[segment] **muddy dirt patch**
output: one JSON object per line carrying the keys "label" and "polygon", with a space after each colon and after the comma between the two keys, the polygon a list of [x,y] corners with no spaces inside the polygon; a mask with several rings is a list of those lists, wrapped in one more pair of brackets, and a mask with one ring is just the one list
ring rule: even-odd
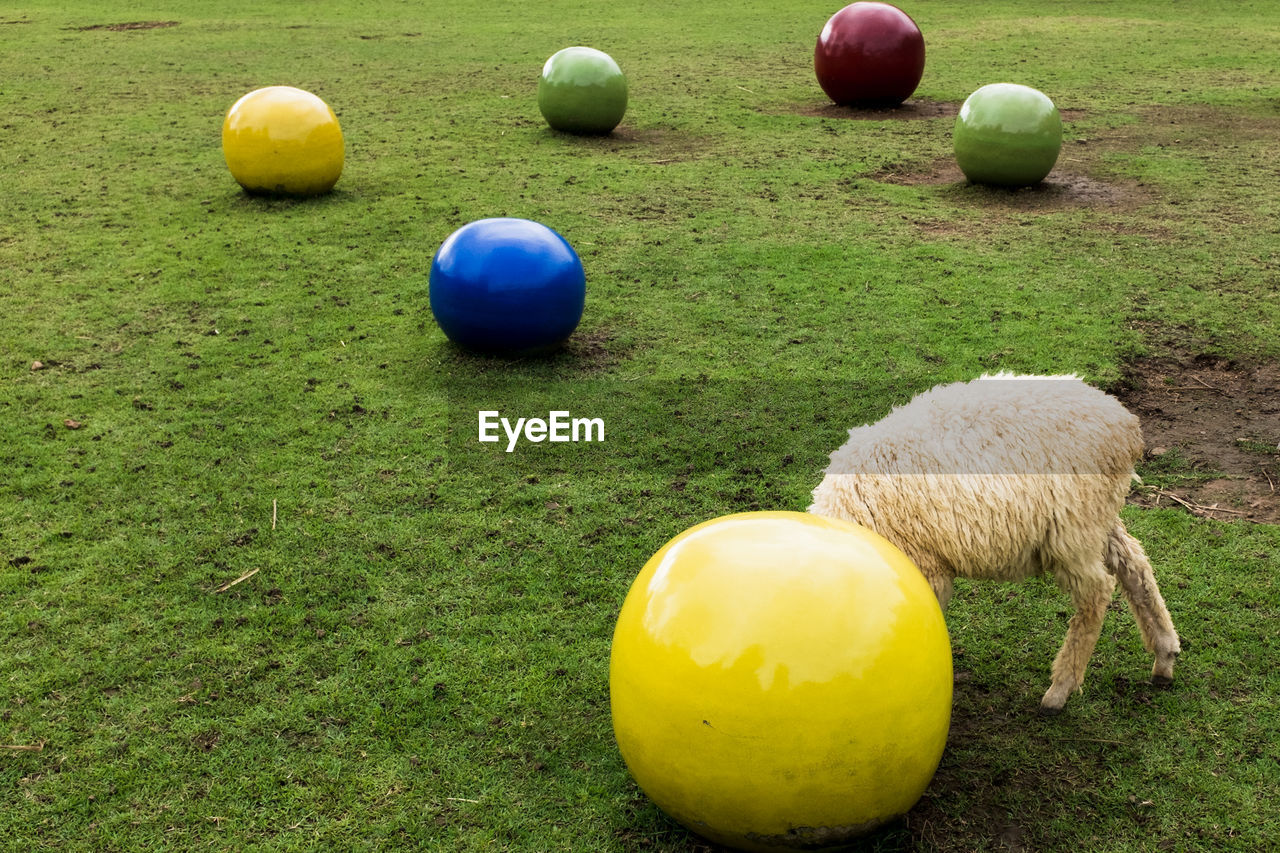
{"label": "muddy dirt patch", "polygon": [[1134,209],[1153,200],[1154,194],[1150,188],[1136,181],[1104,180],[1077,170],[1071,164],[1060,162],[1045,180],[1031,187],[1013,188],[991,187],[969,183],[952,157],[946,156],[920,167],[893,166],[872,174],[870,178],[879,182],[908,186],[933,186],[945,188],[949,200],[1013,212],[1037,212],[1086,207],[1105,209],[1109,211]]}
{"label": "muddy dirt patch", "polygon": [[612,331],[605,329],[592,329],[571,336],[561,351],[560,358],[573,368],[578,375],[593,375],[602,373],[618,365],[630,356],[629,347],[617,341]]}
{"label": "muddy dirt patch", "polygon": [[116,32],[148,30],[173,27],[178,25],[179,21],[139,21],[114,24],[106,24],[92,25],[74,28],[79,31],[95,31],[102,30]]}
{"label": "muddy dirt patch", "polygon": [[813,103],[797,103],[783,107],[780,112],[787,114],[832,119],[878,121],[910,120],[940,118],[954,118],[959,112],[960,104],[956,102],[936,101],[925,99],[907,100],[897,107],[861,108],[842,106],[829,102]]}
{"label": "muddy dirt patch", "polygon": [[1178,506],[1204,517],[1280,523],[1280,364],[1249,365],[1210,355],[1144,357],[1127,364],[1124,380],[1113,392],[1141,421],[1147,449],[1146,467],[1154,473],[1147,478],[1154,481],[1171,472],[1180,475],[1176,484],[1161,487],[1148,484],[1133,491],[1130,502],[1145,506]]}
{"label": "muddy dirt patch", "polygon": [[442,356],[449,362],[464,365],[479,375],[507,371],[513,365],[522,364],[546,371],[554,378],[576,377],[593,378],[607,372],[630,358],[635,345],[619,340],[612,329],[600,328],[576,331],[563,344],[548,351],[522,354],[473,352],[451,344],[441,344]]}
{"label": "muddy dirt patch", "polygon": [[1262,140],[1272,141],[1280,134],[1280,103],[1260,103],[1250,110],[1201,104],[1175,105],[1151,105],[1135,110],[1140,123],[1096,132],[1090,140],[1109,150],[1137,150],[1144,146],[1164,147],[1181,145],[1191,149],[1208,149],[1216,154],[1233,144]]}
{"label": "muddy dirt patch", "polygon": [[[775,114],[783,114],[832,119],[869,121],[901,121],[925,119],[953,119],[959,114],[962,103],[952,101],[939,101],[921,98],[909,100],[897,106],[860,108],[839,105],[829,102],[811,102],[791,104],[776,110]],[[1061,109],[1060,116],[1066,122],[1078,120],[1086,115],[1086,111],[1078,109]]]}
{"label": "muddy dirt patch", "polygon": [[[537,138],[539,142],[558,142],[574,148],[621,154],[649,164],[660,165],[693,161],[702,157],[709,145],[705,138],[691,136],[669,128],[634,128],[623,125],[606,134],[590,135],[579,135],[555,130],[545,127]],[[527,124],[538,124],[531,121]]]}

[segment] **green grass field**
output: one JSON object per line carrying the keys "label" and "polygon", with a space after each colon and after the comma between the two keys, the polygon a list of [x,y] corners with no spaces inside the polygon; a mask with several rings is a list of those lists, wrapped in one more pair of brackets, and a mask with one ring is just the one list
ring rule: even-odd
{"label": "green grass field", "polygon": [[[611,629],[632,577],[663,542],[698,521],[747,509],[801,509],[844,431],[933,385],[990,371],[1073,372],[1112,388],[1134,356],[1211,354],[1254,365],[1280,359],[1280,133],[1280,3],[928,1],[904,6],[925,32],[929,62],[915,99],[939,114],[860,120],[828,107],[812,73],[813,39],[840,3],[548,1],[531,6],[456,3],[16,2],[0,10],[0,845],[7,849],[336,849],[679,851],[708,849],[651,805],[630,780],[612,738],[606,682]],[[1116,599],[1083,689],[1056,719],[1035,716],[1070,605],[1051,583],[961,585],[948,613],[958,676],[951,739],[934,783],[907,818],[867,839],[868,851],[1263,851],[1280,837],[1279,527],[1129,506],[1124,521],[1146,545],[1185,647],[1172,690],[1154,690],[1132,617]],[[588,274],[587,314],[567,349],[549,358],[515,361],[466,355],[448,343],[430,318],[426,279],[433,251],[458,226],[485,216],[525,216],[553,226],[579,250]],[[308,88],[332,105],[346,133],[347,167],[333,194],[305,202],[251,199],[230,179],[219,148],[222,114],[244,92],[273,83]],[[1047,92],[1067,116],[1065,146],[1049,190],[1011,193],[972,188],[947,172],[953,111],[975,87],[1004,79]],[[583,140],[548,131],[533,99],[541,62],[571,43],[607,50],[630,77],[631,107],[613,137]],[[527,413],[563,408],[607,420],[605,444],[524,447],[512,454],[471,441],[479,406]]]}

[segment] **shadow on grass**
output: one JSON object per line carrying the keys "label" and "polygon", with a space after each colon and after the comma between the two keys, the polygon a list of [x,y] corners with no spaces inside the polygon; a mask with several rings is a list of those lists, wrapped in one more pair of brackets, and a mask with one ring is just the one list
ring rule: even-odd
{"label": "shadow on grass", "polygon": [[[1141,742],[1123,743],[1120,734],[1096,731],[1099,724],[1071,710],[1059,718],[1038,717],[1034,697],[1019,711],[1006,703],[1019,701],[1010,694],[972,680],[969,672],[958,670],[955,704],[947,746],[938,769],[921,799],[907,814],[839,849],[851,853],[914,853],[918,851],[957,853],[979,849],[1026,851],[1055,849],[1051,826],[1065,819],[1091,824],[1098,819],[1092,808],[1080,813],[1081,803],[1097,800],[1099,812],[1106,807],[1105,781],[1126,772],[1126,768],[1137,760]],[[1151,684],[1119,680],[1097,688],[1116,694],[1115,713],[1122,713],[1126,704],[1150,704]],[[684,835],[680,848],[696,853],[729,853],[727,849],[688,832],[669,818],[660,818],[669,829],[668,843]],[[1141,806],[1125,799],[1120,806],[1140,811]]]}
{"label": "shadow on grass", "polygon": [[657,165],[693,161],[704,155],[710,147],[707,138],[691,135],[672,127],[651,127],[637,128],[623,123],[608,134],[576,134],[554,130],[545,126],[531,135],[534,144],[552,144],[565,149],[597,154],[622,154]]}
{"label": "shadow on grass", "polygon": [[[471,351],[446,340],[437,342],[425,350],[426,362],[441,368],[456,368],[461,374],[481,376],[495,373],[508,380],[559,380],[602,376],[629,358],[636,344],[620,341],[609,328],[594,328],[577,331],[565,342],[547,351],[524,354],[486,353]],[[437,381],[424,375],[423,383]]]}
{"label": "shadow on grass", "polygon": [[891,107],[855,107],[838,105],[829,101],[816,102],[799,102],[786,105],[777,109],[778,113],[820,118],[871,121],[900,121],[939,118],[954,118],[959,112],[960,104],[955,102],[937,101],[922,98],[908,100],[899,105]]}
{"label": "shadow on grass", "polygon": [[361,196],[357,193],[338,188],[313,196],[300,196],[277,193],[250,192],[241,188],[226,193],[225,200],[230,208],[245,210],[274,212],[289,211],[299,208],[331,208],[357,201]]}

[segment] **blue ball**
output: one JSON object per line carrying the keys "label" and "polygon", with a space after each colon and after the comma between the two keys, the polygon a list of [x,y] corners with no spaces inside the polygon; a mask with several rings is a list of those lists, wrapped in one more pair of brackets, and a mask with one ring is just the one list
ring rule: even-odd
{"label": "blue ball", "polygon": [[579,256],[562,236],[540,223],[518,218],[493,218],[474,221],[457,230],[444,241],[433,258],[429,281],[429,301],[435,320],[448,338],[460,346],[482,352],[518,354],[551,350],[569,337],[581,320],[585,298],[585,276]]}

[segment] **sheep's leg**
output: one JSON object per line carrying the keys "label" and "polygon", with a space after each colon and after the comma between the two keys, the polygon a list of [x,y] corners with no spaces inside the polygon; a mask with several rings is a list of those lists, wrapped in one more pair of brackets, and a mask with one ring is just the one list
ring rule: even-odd
{"label": "sheep's leg", "polygon": [[944,561],[930,552],[914,552],[910,549],[903,550],[917,567],[928,582],[934,593],[942,610],[946,610],[953,593],[953,574],[947,567]]}
{"label": "sheep's leg", "polygon": [[939,603],[941,609],[946,610],[954,590],[952,577],[948,575],[926,575],[927,578]]}
{"label": "sheep's leg", "polygon": [[1052,684],[1041,700],[1040,709],[1042,714],[1051,715],[1060,712],[1071,693],[1080,688],[1083,682],[1086,666],[1099,637],[1105,612],[1114,592],[1115,579],[1104,571],[1098,563],[1087,570],[1059,571],[1057,575],[1060,584],[1068,590],[1077,611],[1070,619],[1064,643],[1054,661],[1052,669]]}
{"label": "sheep's leg", "polygon": [[1128,533],[1122,523],[1118,521],[1109,534],[1104,557],[1106,566],[1117,578],[1137,622],[1145,649],[1156,656],[1152,672],[1152,683],[1159,686],[1168,686],[1172,680],[1174,663],[1180,651],[1180,642],[1169,613],[1155,580],[1150,563],[1140,543]]}

